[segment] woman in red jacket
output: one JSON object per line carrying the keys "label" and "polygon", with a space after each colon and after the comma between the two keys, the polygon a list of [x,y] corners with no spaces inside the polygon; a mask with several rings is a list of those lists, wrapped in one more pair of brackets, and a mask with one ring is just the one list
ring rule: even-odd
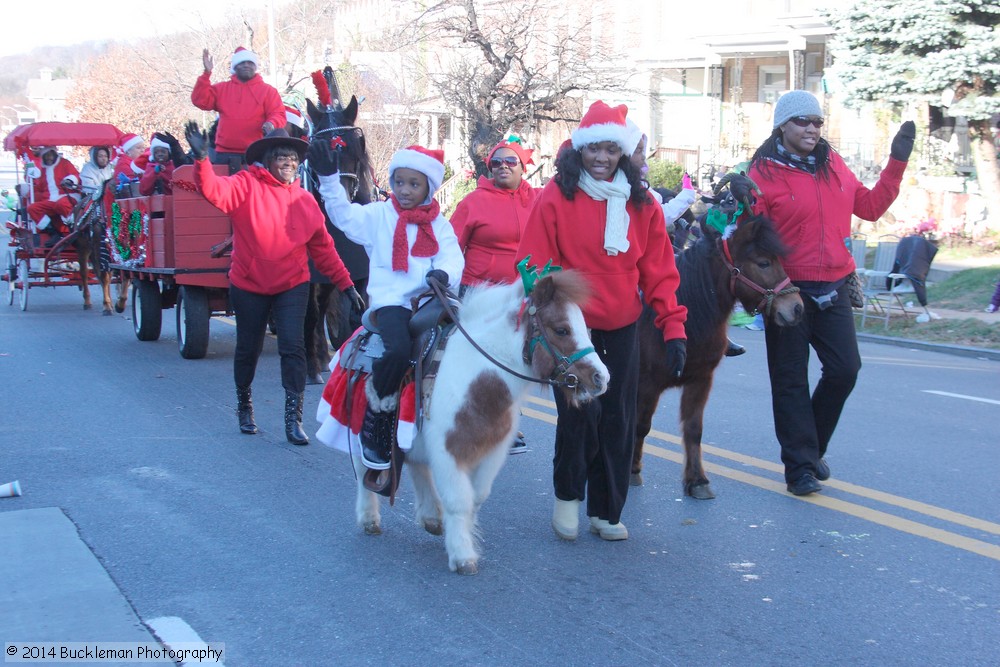
{"label": "woman in red jacket", "polygon": [[679,378],[687,356],[684,326],[687,310],[675,300],[679,279],[661,208],[650,196],[630,162],[636,141],[626,127],[626,106],[611,107],[600,101],[593,103],[556,158],[556,175],[541,191],[528,219],[517,257],[530,256],[539,267],[548,261],[587,276],[592,295],[582,310],[596,349],[612,376],[608,390],[597,399],[580,406],[570,405],[558,391],[555,395],[558,413],[553,476],[555,500],[552,523],[557,536],[568,541],[577,538],[580,502],[586,497],[591,531],[606,540],[627,540],[628,532],[620,520],[628,489],[635,428],[638,375],[637,321],[642,310],[639,289],[656,313],[656,325],[663,331],[672,372]]}
{"label": "woman in red jacket", "polygon": [[303,140],[290,138],[284,129],[274,130],[269,136],[253,142],[246,151],[247,170],[228,177],[217,176],[207,158],[208,138],[194,122],[188,124],[185,133],[195,159],[195,180],[203,197],[232,218],[233,238],[229,296],[238,322],[234,367],[240,429],[245,434],[256,434],[250,389],[264,341],[269,313],[273,313],[277,330],[282,382],[285,392],[285,434],[290,443],[303,446],[309,442],[301,424],[306,372],[304,324],[310,277],[308,258],[363,310],[364,305],[327,232],[324,217],[314,197],[297,183],[298,170],[309,144]]}
{"label": "woman in red jacket", "polygon": [[[486,160],[491,176],[479,176],[477,188],[459,203],[450,219],[465,258],[465,268],[461,281],[460,295],[471,287],[480,284],[512,283],[518,278],[515,268],[517,250],[536,195],[536,190],[523,178],[527,165],[532,164],[532,150],[523,147],[519,138],[511,137],[498,143],[489,153]],[[515,454],[527,451],[523,434],[519,431],[509,453]]]}
{"label": "woman in red jacket", "polygon": [[[760,190],[753,211],[771,218],[789,251],[782,263],[793,284],[801,289],[805,309],[801,323],[793,328],[764,325],[774,421],[789,492],[799,496],[818,492],[831,471],[823,457],[861,366],[847,279],[856,270],[851,251],[851,215],[873,221],[883,215],[897,196],[916,131],[913,122],[905,122],[892,142],[891,157],[872,190],[860,183],[829,143],[820,136],[824,118],[817,98],[799,89],[784,94],[776,103],[772,134],[753,155],[748,175]],[[815,349],[823,370],[811,397],[808,378],[809,346]],[[731,187],[734,196],[750,201],[752,185],[740,177]]]}

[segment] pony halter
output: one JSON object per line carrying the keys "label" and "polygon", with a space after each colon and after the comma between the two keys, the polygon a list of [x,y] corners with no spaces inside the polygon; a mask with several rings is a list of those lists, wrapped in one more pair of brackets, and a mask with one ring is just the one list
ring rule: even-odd
{"label": "pony halter", "polygon": [[774,300],[778,297],[799,292],[799,288],[791,284],[791,280],[787,277],[774,288],[764,288],[748,278],[742,272],[734,263],[728,245],[728,240],[722,240],[723,262],[730,273],[730,291],[735,298],[737,280],[763,296],[755,308],[755,313],[763,313],[766,318],[770,318]]}
{"label": "pony halter", "polygon": [[525,301],[527,316],[527,325],[539,333],[524,342],[523,359],[526,364],[531,366],[535,349],[540,344],[557,364],[548,378],[549,383],[556,386],[561,386],[574,391],[579,385],[579,377],[569,372],[570,368],[578,361],[596,350],[593,346],[588,346],[573,353],[569,356],[564,355],[553,348],[546,335],[544,327],[537,322],[537,307],[530,303],[530,296]]}

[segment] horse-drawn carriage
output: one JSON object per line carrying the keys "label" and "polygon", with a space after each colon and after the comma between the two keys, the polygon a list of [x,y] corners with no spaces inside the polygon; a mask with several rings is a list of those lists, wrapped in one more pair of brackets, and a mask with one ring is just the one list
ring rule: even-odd
{"label": "horse-drawn carriage", "polygon": [[[19,203],[14,219],[5,223],[10,236],[3,266],[2,281],[6,290],[8,303],[13,304],[15,293],[19,295],[19,304],[22,311],[27,309],[29,288],[37,287],[77,286],[84,293],[84,308],[90,308],[89,285],[103,284],[105,293],[105,312],[110,315],[110,276],[104,276],[99,269],[91,273],[87,264],[98,259],[104,237],[104,219],[100,193],[82,195],[73,208],[72,215],[66,222],[71,232],[51,244],[44,243],[35,224],[27,215],[27,206],[33,203],[34,191],[30,177],[18,185]],[[116,145],[122,133],[112,125],[100,123],[66,123],[50,122],[19,126],[4,139],[4,149],[22,156],[27,164],[31,162],[30,149],[39,146],[70,146],[87,147]]]}
{"label": "horse-drawn carriage", "polygon": [[[112,269],[120,273],[124,284],[131,284],[133,329],[139,341],[156,341],[161,334],[163,309],[175,308],[177,337],[181,356],[187,359],[203,358],[208,350],[210,319],[213,314],[231,313],[228,301],[228,281],[229,257],[219,251],[231,234],[231,220],[196,192],[192,165],[177,167],[172,176],[173,194],[115,199],[110,206],[110,222],[114,235]],[[224,166],[215,166],[217,173],[228,173]]]}

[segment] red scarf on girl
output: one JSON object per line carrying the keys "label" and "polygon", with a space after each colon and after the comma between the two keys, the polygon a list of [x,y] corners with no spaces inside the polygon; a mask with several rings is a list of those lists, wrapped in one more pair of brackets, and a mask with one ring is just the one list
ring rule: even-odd
{"label": "red scarf on girl", "polygon": [[[406,272],[408,268],[408,257],[411,252],[416,257],[432,257],[438,252],[439,246],[433,231],[431,223],[440,215],[440,205],[433,197],[430,204],[420,206],[410,209],[402,209],[394,195],[389,195],[398,217],[393,239],[393,252],[392,265],[393,271],[401,271]],[[407,248],[406,224],[414,224],[418,227],[415,241],[411,250]]]}

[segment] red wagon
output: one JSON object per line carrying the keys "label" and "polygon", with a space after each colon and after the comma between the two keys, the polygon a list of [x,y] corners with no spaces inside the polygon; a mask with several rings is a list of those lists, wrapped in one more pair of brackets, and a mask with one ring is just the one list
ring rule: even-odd
{"label": "red wagon", "polygon": [[[124,281],[131,280],[133,328],[139,341],[153,341],[159,338],[162,326],[162,310],[175,308],[177,336],[181,356],[187,359],[203,358],[207,354],[211,316],[232,313],[228,297],[229,256],[213,250],[223,247],[231,235],[231,220],[195,191],[193,165],[177,167],[172,176],[173,194],[115,200],[112,221],[119,220],[119,231],[127,222],[136,233],[119,234],[120,241],[113,250],[115,260],[111,266],[122,274]],[[229,173],[225,166],[214,166],[215,171],[223,176]]]}

